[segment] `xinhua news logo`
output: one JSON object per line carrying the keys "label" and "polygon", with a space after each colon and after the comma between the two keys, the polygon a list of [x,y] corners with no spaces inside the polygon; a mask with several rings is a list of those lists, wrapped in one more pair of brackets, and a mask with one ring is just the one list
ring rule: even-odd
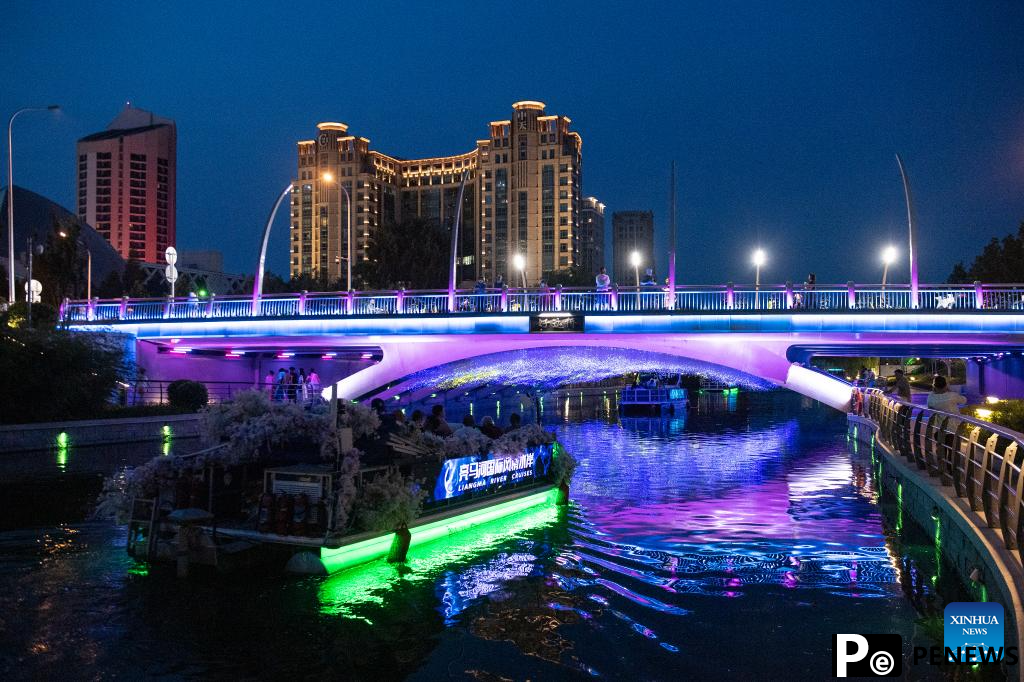
{"label": "xinhua news logo", "polygon": [[1001,659],[1004,653],[1004,610],[1001,604],[990,602],[954,602],[947,605],[944,610],[944,646],[948,661],[964,663],[992,662]]}
{"label": "xinhua news logo", "polygon": [[833,638],[833,664],[836,678],[855,677],[891,677],[900,676],[902,671],[902,637],[897,634],[835,634]]}

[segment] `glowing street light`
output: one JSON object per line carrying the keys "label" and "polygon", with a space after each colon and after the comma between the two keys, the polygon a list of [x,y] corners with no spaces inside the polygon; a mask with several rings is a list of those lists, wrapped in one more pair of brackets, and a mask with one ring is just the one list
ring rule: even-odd
{"label": "glowing street light", "polygon": [[634,267],[636,283],[638,290],[640,285],[639,272],[639,267],[642,261],[641,254],[637,251],[633,251],[630,255],[630,264]]}
{"label": "glowing street light", "polygon": [[513,266],[519,271],[521,278],[523,288],[525,289],[527,285],[525,273],[525,264],[526,266],[525,258],[522,254],[516,253],[513,257]]}
{"label": "glowing street light", "polygon": [[[342,182],[338,178],[337,186],[344,195],[348,204],[347,227],[347,259],[346,282],[346,290],[351,292],[352,288],[352,218],[352,202],[348,191]],[[331,183],[335,181],[334,175],[329,172],[325,172],[320,176],[324,182]],[[339,194],[339,219],[342,211],[341,193]]]}
{"label": "glowing street light", "polygon": [[766,254],[764,250],[760,248],[756,248],[752,255],[752,262],[755,266],[755,287],[758,288],[760,283],[760,270],[766,261]]}
{"label": "glowing street light", "polygon": [[882,250],[881,259],[884,265],[882,283],[882,288],[885,288],[887,281],[887,273],[890,265],[896,261],[898,254],[896,248],[890,244]]}
{"label": "glowing street light", "polygon": [[8,172],[7,207],[8,219],[7,223],[8,231],[8,299],[12,305],[15,301],[14,243],[14,226],[13,193],[14,184],[13,171],[13,124],[16,118],[22,113],[38,111],[56,111],[60,110],[60,105],[49,105],[45,107],[28,107],[17,110],[9,119],[8,132]]}

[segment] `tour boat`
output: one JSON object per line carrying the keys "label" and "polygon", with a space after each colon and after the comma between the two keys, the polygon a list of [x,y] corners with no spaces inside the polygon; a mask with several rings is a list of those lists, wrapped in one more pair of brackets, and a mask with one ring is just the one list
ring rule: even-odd
{"label": "tour boat", "polygon": [[679,411],[685,410],[688,405],[688,390],[680,386],[681,377],[677,377],[673,382],[665,382],[654,376],[644,380],[638,377],[639,385],[622,388],[618,402],[620,413],[625,416],[646,415],[671,415]]}
{"label": "tour boat", "polygon": [[[350,480],[357,487],[369,485],[387,470],[405,471],[420,482],[425,496],[420,514],[410,522],[383,530],[359,530],[352,525],[337,528],[335,508],[346,480],[337,463],[303,462],[268,466],[211,464],[161,485],[155,495],[132,497],[127,550],[132,557],[150,562],[176,562],[179,575],[187,575],[191,566],[211,566],[222,571],[262,564],[282,566],[286,572],[325,575],[381,558],[401,562],[418,546],[539,505],[568,503],[568,482],[558,478],[566,459],[573,459],[554,441],[526,447],[521,452],[476,454],[426,462],[409,456],[409,443],[396,436],[386,443],[390,466],[362,466]],[[257,475],[263,481],[258,505],[252,504]],[[202,458],[209,450],[184,456]]]}

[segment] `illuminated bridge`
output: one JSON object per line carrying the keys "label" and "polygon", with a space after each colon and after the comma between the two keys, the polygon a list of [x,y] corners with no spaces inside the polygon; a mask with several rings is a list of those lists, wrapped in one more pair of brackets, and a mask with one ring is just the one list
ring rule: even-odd
{"label": "illuminated bridge", "polygon": [[135,341],[136,360],[150,380],[187,378],[253,385],[280,366],[314,367],[326,383],[336,383],[343,398],[388,397],[409,389],[424,372],[449,366],[445,378],[452,386],[506,380],[526,375],[567,380],[593,380],[630,371],[702,371],[783,386],[844,410],[850,396],[848,384],[806,367],[812,356],[960,357],[985,362],[1017,362],[1014,379],[1020,384],[1020,355],[1024,350],[1024,286],[962,285],[923,286],[915,292],[904,286],[845,286],[677,287],[673,290],[616,287],[604,292],[571,288],[315,293],[238,297],[96,300],[63,304],[60,317],[71,329],[125,332]]}

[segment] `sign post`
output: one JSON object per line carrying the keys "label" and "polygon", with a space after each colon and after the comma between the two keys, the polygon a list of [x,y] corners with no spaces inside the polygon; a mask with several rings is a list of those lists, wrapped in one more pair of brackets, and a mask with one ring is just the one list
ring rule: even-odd
{"label": "sign post", "polygon": [[177,259],[177,253],[175,247],[168,247],[165,251],[165,259],[168,265],[165,269],[165,277],[171,288],[170,293],[172,299],[174,296],[175,283],[178,277],[178,272],[175,266]]}

